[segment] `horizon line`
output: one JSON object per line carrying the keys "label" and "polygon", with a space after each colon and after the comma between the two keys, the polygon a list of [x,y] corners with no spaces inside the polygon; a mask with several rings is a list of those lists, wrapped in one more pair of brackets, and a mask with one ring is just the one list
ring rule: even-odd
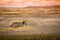
{"label": "horizon line", "polygon": [[[35,6],[0,6],[1,7],[9,7],[20,8],[29,7],[33,7]],[[40,6],[36,6],[36,7],[40,7],[41,6],[41,7],[48,6],[60,6],[60,5],[38,5]]]}

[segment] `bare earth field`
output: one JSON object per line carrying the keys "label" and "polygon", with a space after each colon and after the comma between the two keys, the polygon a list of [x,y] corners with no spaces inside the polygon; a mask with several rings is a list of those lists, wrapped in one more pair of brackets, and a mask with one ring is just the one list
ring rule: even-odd
{"label": "bare earth field", "polygon": [[[4,32],[5,36],[6,34],[9,35],[13,35],[17,34],[15,35],[24,34],[45,34],[56,33],[60,33],[59,29],[60,31],[60,18],[8,18],[6,19],[4,20],[6,21],[1,21],[0,24],[1,24],[0,27],[0,32],[2,33],[0,33],[2,36]],[[15,28],[10,27],[8,26],[14,23],[12,22],[20,22],[24,20],[27,20],[28,25],[27,26],[23,26],[21,27],[22,26]],[[1,26],[2,26],[2,27],[1,28]]]}
{"label": "bare earth field", "polygon": [[[18,39],[19,40],[19,37],[21,38],[22,37],[24,38],[24,34],[26,37],[28,37],[28,35],[31,35],[29,36],[29,39],[30,37],[33,36],[32,38],[34,38],[34,34],[36,37],[37,38],[37,36],[38,36],[38,39],[36,39],[36,40],[40,40],[39,38],[40,38],[40,35],[43,35],[43,37],[42,38],[44,38],[44,39],[41,39],[41,40],[46,40],[45,38],[50,38],[51,37],[51,40],[53,39],[53,40],[55,40],[55,39],[57,40],[58,39],[59,40],[60,37],[60,6],[57,7],[57,6],[54,6],[51,8],[51,7],[45,7],[45,8],[44,7],[26,7],[26,8],[21,8],[19,9],[19,8],[0,8],[1,10],[0,10],[0,36],[2,36],[3,35],[4,37],[6,36],[7,37],[9,36],[9,38],[8,39],[10,39],[11,36],[13,36],[12,38],[14,38],[14,36],[13,35],[16,35],[15,38],[17,40]],[[25,21],[26,23],[22,24],[23,21]],[[35,40],[35,39],[30,39],[30,40]],[[18,37],[17,35],[21,35]],[[21,40],[24,40],[24,39],[21,39]],[[3,39],[4,40],[4,39],[6,40],[5,38]],[[59,35],[58,37],[57,35]],[[16,36],[17,36],[17,39]],[[14,40],[14,39],[11,39]],[[49,40],[49,39],[46,39]],[[13,9],[15,9],[13,10]],[[26,23],[28,23],[26,24]],[[5,35],[5,36],[4,36]],[[22,35],[23,35],[23,36]],[[37,36],[36,36],[37,35]],[[39,35],[39,36],[38,35]],[[50,36],[49,36],[50,35]],[[1,37],[0,37],[1,38]],[[2,40],[2,39],[1,39]],[[28,40],[28,39],[27,39]]]}

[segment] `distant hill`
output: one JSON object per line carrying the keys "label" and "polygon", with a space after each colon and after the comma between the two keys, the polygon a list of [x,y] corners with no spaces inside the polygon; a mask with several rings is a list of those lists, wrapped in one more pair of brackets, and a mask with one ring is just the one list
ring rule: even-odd
{"label": "distant hill", "polygon": [[0,14],[8,14],[6,13],[10,14],[13,13],[11,14],[16,14],[24,16],[38,16],[38,17],[46,15],[46,16],[51,15],[58,15],[56,16],[60,15],[60,5],[57,5],[53,6],[31,6],[19,8],[7,7],[0,7]]}
{"label": "distant hill", "polygon": [[1,10],[0,11],[5,12],[19,12],[25,10],[32,10],[30,9],[34,10],[37,9],[41,10],[48,9],[55,9],[55,10],[60,8],[60,5],[56,5],[54,6],[34,6],[22,7],[18,8],[20,7],[16,8],[18,7],[0,7]]}

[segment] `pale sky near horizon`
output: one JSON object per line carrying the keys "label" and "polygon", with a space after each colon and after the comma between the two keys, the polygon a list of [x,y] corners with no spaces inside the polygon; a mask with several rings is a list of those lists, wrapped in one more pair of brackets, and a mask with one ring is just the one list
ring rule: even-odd
{"label": "pale sky near horizon", "polygon": [[21,7],[34,6],[47,6],[56,5],[60,5],[60,0],[0,0],[0,7]]}

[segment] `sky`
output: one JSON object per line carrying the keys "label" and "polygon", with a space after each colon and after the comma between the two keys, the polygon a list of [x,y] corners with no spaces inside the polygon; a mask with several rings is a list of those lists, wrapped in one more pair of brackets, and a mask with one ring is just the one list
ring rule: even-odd
{"label": "sky", "polygon": [[34,6],[49,6],[56,5],[60,5],[60,0],[0,0],[0,7],[21,7]]}

